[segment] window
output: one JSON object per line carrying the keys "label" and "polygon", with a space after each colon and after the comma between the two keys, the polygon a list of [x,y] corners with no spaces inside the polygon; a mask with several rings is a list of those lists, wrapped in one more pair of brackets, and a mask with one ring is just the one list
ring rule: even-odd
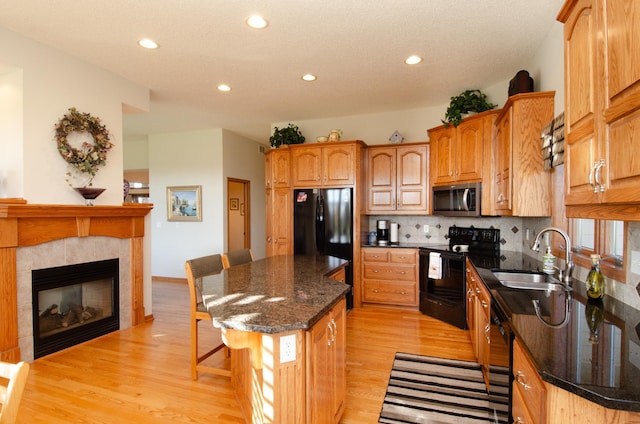
{"label": "window", "polygon": [[626,226],[624,221],[605,220],[601,220],[578,218],[571,218],[569,221],[569,231],[573,244],[573,248],[574,254],[573,259],[576,264],[586,268],[590,268],[590,255],[594,253],[600,254],[601,258],[601,269],[604,275],[621,282],[625,281],[624,265],[623,263],[625,242]]}

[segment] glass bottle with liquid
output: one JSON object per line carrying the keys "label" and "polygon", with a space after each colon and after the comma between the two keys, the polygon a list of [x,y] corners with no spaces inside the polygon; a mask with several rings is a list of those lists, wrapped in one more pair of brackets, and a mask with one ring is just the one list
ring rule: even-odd
{"label": "glass bottle with liquid", "polygon": [[591,254],[591,268],[588,275],[586,280],[587,292],[589,298],[594,299],[600,299],[604,297],[605,283],[604,277],[600,270],[600,255],[596,254]]}
{"label": "glass bottle with liquid", "polygon": [[590,333],[589,338],[589,342],[592,344],[597,344],[599,341],[599,334],[600,328],[604,321],[605,315],[603,301],[600,299],[588,299],[587,303],[585,307],[585,316]]}

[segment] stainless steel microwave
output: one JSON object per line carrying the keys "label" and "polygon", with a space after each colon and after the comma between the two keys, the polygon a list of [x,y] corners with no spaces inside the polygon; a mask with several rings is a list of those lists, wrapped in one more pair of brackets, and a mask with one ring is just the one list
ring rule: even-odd
{"label": "stainless steel microwave", "polygon": [[442,186],[434,186],[432,190],[432,211],[433,215],[453,216],[480,216],[481,208],[481,191],[482,183],[474,183],[458,184]]}

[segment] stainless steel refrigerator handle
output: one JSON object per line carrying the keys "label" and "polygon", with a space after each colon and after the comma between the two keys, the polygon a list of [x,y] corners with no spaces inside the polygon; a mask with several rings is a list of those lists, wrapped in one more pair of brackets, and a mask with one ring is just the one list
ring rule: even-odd
{"label": "stainless steel refrigerator handle", "polygon": [[465,211],[469,211],[468,201],[467,200],[469,193],[469,188],[466,188],[463,193],[463,207]]}

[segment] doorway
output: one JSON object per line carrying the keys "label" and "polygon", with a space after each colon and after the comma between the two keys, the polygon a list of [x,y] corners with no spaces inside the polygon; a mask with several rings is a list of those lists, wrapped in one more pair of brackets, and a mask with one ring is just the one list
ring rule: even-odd
{"label": "doorway", "polygon": [[227,178],[227,185],[228,222],[227,231],[228,236],[227,245],[227,250],[230,251],[251,247],[250,228],[250,181],[232,178]]}

